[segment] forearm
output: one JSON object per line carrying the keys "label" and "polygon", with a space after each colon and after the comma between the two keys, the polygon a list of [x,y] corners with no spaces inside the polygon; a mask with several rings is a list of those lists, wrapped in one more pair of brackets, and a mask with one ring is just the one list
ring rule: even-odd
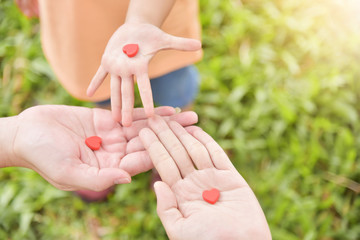
{"label": "forearm", "polygon": [[131,0],[128,9],[126,18],[126,22],[133,23],[148,23],[160,27],[165,20],[172,8],[176,0]]}
{"label": "forearm", "polygon": [[15,158],[15,154],[13,149],[13,145],[15,138],[17,130],[17,118],[16,116],[14,117],[0,118],[0,168],[14,166]]}

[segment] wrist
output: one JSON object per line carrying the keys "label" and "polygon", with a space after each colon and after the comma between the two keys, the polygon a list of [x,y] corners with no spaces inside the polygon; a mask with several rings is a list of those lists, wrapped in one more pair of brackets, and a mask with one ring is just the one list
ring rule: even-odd
{"label": "wrist", "polygon": [[147,23],[159,27],[162,25],[173,6],[176,0],[150,0],[152,1],[146,0],[131,0],[128,9],[125,22],[128,23]]}
{"label": "wrist", "polygon": [[0,118],[0,168],[16,166],[16,155],[14,151],[14,143],[18,128],[18,119],[17,115],[12,117]]}
{"label": "wrist", "polygon": [[153,25],[160,28],[161,24],[161,23],[157,21],[153,21],[149,19],[145,18],[142,16],[127,16],[124,23],[128,25]]}
{"label": "wrist", "polygon": [[127,16],[125,20],[125,23],[128,24],[136,25],[147,24],[151,24],[150,21],[140,16]]}

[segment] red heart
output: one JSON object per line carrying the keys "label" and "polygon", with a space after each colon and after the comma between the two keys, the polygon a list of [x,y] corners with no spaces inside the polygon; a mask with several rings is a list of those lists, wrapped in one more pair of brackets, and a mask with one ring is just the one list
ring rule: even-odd
{"label": "red heart", "polygon": [[128,57],[132,57],[136,56],[136,55],[138,52],[139,48],[138,44],[128,44],[123,47],[123,51],[126,55],[127,54]]}
{"label": "red heart", "polygon": [[96,136],[92,136],[87,138],[86,138],[85,142],[88,147],[93,150],[97,150],[100,149],[101,144],[102,140],[100,137]]}
{"label": "red heart", "polygon": [[202,196],[205,201],[209,203],[214,204],[218,201],[220,194],[219,190],[215,188],[214,188],[210,190],[207,190],[203,191],[203,192]]}

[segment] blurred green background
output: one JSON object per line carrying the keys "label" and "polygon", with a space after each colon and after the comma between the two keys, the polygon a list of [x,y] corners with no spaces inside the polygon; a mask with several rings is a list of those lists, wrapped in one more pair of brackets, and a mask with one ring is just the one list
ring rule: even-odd
{"label": "blurred green background", "polygon": [[[203,30],[204,59],[197,65],[202,76],[201,90],[194,109],[200,116],[199,125],[215,138],[226,150],[239,171],[252,187],[262,206],[269,223],[274,239],[360,239],[360,135],[359,106],[360,94],[360,4],[353,0],[338,1],[334,0],[251,0],[237,1],[201,0],[201,19]],[[136,176],[131,184],[117,187],[116,192],[104,203],[84,203],[71,193],[58,190],[54,188],[33,171],[25,169],[6,168],[0,170],[0,239],[167,239],[165,232],[156,214],[156,198],[150,187],[150,172]],[[60,86],[43,55],[39,38],[39,24],[37,19],[29,20],[22,16],[12,0],[0,0],[0,116],[12,116],[33,105],[44,104],[92,105],[74,99]]]}

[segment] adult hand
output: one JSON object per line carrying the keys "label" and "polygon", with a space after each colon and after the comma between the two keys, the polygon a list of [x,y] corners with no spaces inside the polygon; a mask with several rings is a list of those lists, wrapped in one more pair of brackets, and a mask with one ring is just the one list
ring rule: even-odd
{"label": "adult hand", "polygon": [[[137,82],[142,102],[147,116],[152,116],[154,112],[153,99],[148,73],[148,64],[152,57],[159,51],[165,49],[171,49],[187,51],[193,51],[201,49],[201,43],[197,40],[177,37],[167,34],[157,27],[151,24],[143,23],[130,23],[126,23],[117,29],[109,41],[102,58],[101,64],[91,82],[86,93],[91,97],[104,80],[108,73],[111,75],[111,108],[115,120],[121,121],[124,126],[130,126],[133,120],[132,115],[134,100],[134,77],[136,77]],[[139,51],[135,57],[129,58],[123,51],[123,45],[134,43],[139,45]]]}
{"label": "adult hand", "polygon": [[[13,143],[13,160],[10,166],[20,166],[30,168],[36,171],[49,182],[56,187],[63,190],[71,190],[86,189],[96,191],[101,191],[115,184],[127,183],[131,182],[131,176],[151,169],[153,165],[138,136],[140,129],[147,126],[146,116],[143,109],[135,109],[133,113],[134,122],[131,127],[124,127],[113,119],[110,111],[101,109],[94,109],[79,107],[48,105],[29,108],[16,117],[16,133],[14,139],[8,141]],[[183,125],[189,125],[197,122],[197,115],[193,112],[186,112],[175,115],[175,109],[170,107],[161,107],[154,110],[166,119],[172,119]],[[101,148],[95,152],[85,145],[86,138],[95,135],[102,138]]]}
{"label": "adult hand", "polygon": [[39,11],[38,0],[15,0],[15,1],[17,5],[20,9],[22,13],[26,16],[30,18],[33,17],[39,17]]}
{"label": "adult hand", "polygon": [[[149,124],[152,130],[146,128],[140,131],[139,135],[163,181],[154,184],[157,200],[157,211],[160,218],[170,239],[262,239],[271,239],[269,228],[262,210],[254,194],[249,186],[234,167],[224,151],[213,139],[198,127],[190,127],[185,129],[177,123],[170,121],[168,124],[159,117],[149,119]],[[202,195],[203,191],[212,189],[217,188],[220,192],[220,199],[213,205],[203,200]]]}

